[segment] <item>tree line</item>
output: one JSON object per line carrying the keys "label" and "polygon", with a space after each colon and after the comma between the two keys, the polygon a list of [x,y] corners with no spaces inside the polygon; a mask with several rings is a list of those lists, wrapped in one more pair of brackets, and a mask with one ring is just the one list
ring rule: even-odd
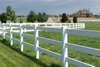
{"label": "tree line", "polygon": [[[31,10],[29,14],[27,16],[27,21],[30,22],[37,22],[35,21],[40,22],[46,22],[48,19],[48,17],[46,13],[45,12],[41,13],[40,11],[37,15],[34,11]],[[16,20],[17,18],[14,10],[12,10],[11,6],[8,5],[6,9],[6,13],[2,13],[0,16],[0,19],[2,23],[6,23],[7,20],[9,20],[15,23],[16,23]],[[23,23],[23,21],[24,20],[20,19],[20,23]],[[18,16],[21,17],[23,16]]]}

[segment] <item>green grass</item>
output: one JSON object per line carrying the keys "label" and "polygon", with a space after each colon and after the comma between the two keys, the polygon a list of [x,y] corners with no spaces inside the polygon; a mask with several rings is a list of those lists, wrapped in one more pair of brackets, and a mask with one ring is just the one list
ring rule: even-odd
{"label": "green grass", "polygon": [[21,18],[24,22],[27,22],[27,17],[17,17],[16,21],[20,21]]}
{"label": "green grass", "polygon": [[[18,67],[62,67],[62,61],[56,58],[41,52],[40,51],[40,55],[39,53],[40,57],[37,61],[37,59],[35,59],[35,53],[34,49],[32,49],[24,45],[24,52],[21,52],[20,49],[20,44],[15,42],[14,42],[13,46],[10,46],[10,42],[7,38],[5,42],[3,42],[3,38],[0,38],[0,43],[1,41],[0,46],[1,44],[0,49],[0,53],[1,51],[0,55],[3,55],[1,56],[0,56],[0,63],[1,67],[3,67],[3,66],[8,64],[8,67],[13,67],[14,65]],[[100,49],[100,38],[92,37],[85,36],[75,35],[68,34],[68,42],[71,43],[80,45],[94,48]],[[100,57],[93,55],[82,52],[76,51],[77,50],[68,49],[68,56],[71,58],[73,58],[83,62],[88,63],[97,67],[100,67]],[[55,40],[61,41],[61,33],[50,32],[46,31],[39,31],[39,36],[42,37],[43,37]],[[39,41],[39,46],[41,47],[57,53],[62,54],[62,48],[59,46],[58,46],[51,44]],[[91,23],[87,22],[86,24],[86,28],[84,29],[89,30],[100,30],[99,25],[100,27],[100,23],[96,22],[95,23]],[[24,41],[30,43],[34,45],[34,41],[35,40],[31,39],[24,37]],[[27,32],[26,34],[34,35],[34,32]],[[20,39],[19,36],[15,35],[13,35],[14,38],[19,39]],[[69,63],[69,67],[78,67],[74,65],[73,65]],[[6,59],[8,61],[5,61],[5,57]],[[8,35],[9,37],[9,34],[5,34]],[[4,62],[1,63],[1,61],[2,61]],[[10,58],[12,59],[9,59]]]}

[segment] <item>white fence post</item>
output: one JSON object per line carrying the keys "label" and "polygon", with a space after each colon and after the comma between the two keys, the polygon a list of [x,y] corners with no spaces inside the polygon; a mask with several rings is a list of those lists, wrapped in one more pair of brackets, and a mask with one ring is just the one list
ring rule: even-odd
{"label": "white fence post", "polygon": [[20,26],[20,50],[23,51],[23,46],[22,41],[23,43],[23,38],[22,33],[23,35],[23,29],[21,23]]}
{"label": "white fence post", "polygon": [[39,46],[39,41],[37,39],[38,35],[37,24],[35,24],[34,34],[35,40],[35,55],[38,60],[39,58],[39,50],[37,49]]}
{"label": "white fence post", "polygon": [[68,57],[68,48],[66,48],[65,43],[68,43],[67,37],[68,39],[67,34],[66,32],[65,34],[65,31],[66,27],[62,27],[62,67],[68,67],[68,62],[65,61],[66,57]]}
{"label": "white fence post", "polygon": [[3,22],[3,39],[5,39],[5,33],[4,30],[5,32],[5,27]]}
{"label": "white fence post", "polygon": [[13,45],[13,39],[12,41],[13,36],[12,32],[13,28],[11,27],[11,23],[10,25],[10,45]]}
{"label": "white fence post", "polygon": [[[24,28],[25,34],[26,32],[26,28]],[[26,26],[26,23],[23,25]]]}

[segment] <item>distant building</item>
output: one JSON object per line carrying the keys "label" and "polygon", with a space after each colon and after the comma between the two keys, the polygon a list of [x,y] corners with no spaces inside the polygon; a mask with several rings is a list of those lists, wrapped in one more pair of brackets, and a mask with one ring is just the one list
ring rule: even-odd
{"label": "distant building", "polygon": [[85,9],[81,9],[83,10],[79,10],[78,12],[73,13],[73,17],[75,15],[79,17],[92,17],[94,15],[92,14],[94,13],[90,12],[90,8],[89,10]]}

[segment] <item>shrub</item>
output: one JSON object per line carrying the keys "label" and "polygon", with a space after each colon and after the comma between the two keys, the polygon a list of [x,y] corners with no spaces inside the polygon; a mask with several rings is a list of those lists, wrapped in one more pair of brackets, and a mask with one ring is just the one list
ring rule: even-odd
{"label": "shrub", "polygon": [[2,23],[6,23],[7,19],[7,15],[4,13],[3,12],[0,16],[0,19]]}
{"label": "shrub", "polygon": [[71,20],[69,18],[68,23],[71,23]]}
{"label": "shrub", "polygon": [[77,16],[74,16],[73,19],[73,23],[76,23],[77,21]]}
{"label": "shrub", "polygon": [[20,19],[20,23],[23,23],[23,21],[24,20]]}

